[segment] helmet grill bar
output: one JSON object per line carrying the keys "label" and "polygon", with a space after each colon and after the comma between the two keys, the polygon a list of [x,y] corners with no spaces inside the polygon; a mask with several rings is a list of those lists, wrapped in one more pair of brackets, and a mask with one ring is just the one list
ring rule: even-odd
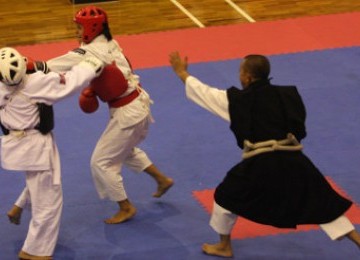
{"label": "helmet grill bar", "polygon": [[15,72],[12,68],[10,71],[10,76],[11,80],[14,80],[14,78],[16,75],[16,70]]}

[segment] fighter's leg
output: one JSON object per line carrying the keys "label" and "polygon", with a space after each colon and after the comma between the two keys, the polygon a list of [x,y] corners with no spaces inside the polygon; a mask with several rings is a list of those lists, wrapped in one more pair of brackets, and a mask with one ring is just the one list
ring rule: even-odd
{"label": "fighter's leg", "polygon": [[174,185],[174,181],[172,178],[168,177],[161,172],[154,164],[152,164],[144,170],[147,174],[148,174],[156,181],[157,185],[157,191],[153,193],[153,197],[158,198],[159,198],[163,195]]}
{"label": "fighter's leg", "polygon": [[124,199],[126,200],[119,201],[117,202],[119,207],[119,210],[111,217],[103,221],[107,224],[118,224],[122,223],[131,219],[135,216],[136,212],[136,208],[135,207],[129,200],[130,199]]}
{"label": "fighter's leg", "polygon": [[21,218],[23,209],[14,204],[12,208],[7,212],[8,220],[9,218],[10,223],[17,225],[19,225],[21,221]]}
{"label": "fighter's leg", "polygon": [[32,215],[27,236],[21,251],[34,256],[52,256],[57,242],[59,231],[63,202],[62,189],[61,184],[57,185],[53,185],[53,172],[49,171],[44,171],[40,172],[26,172],[26,183],[30,193],[32,208],[31,206]]}
{"label": "fighter's leg", "polygon": [[116,119],[111,119],[103,133],[99,139],[93,152],[90,163],[91,167],[91,171],[94,183],[99,196],[102,199],[107,198],[113,201],[121,201],[127,199],[127,195],[123,183],[123,179],[121,175],[121,170],[126,153],[128,153],[129,148],[127,148],[128,142],[128,137],[126,132],[119,128]]}
{"label": "fighter's leg", "polygon": [[319,225],[326,234],[333,240],[340,240],[346,237],[360,248],[360,235],[356,230],[354,226],[346,216],[343,215],[331,222],[324,224]]}
{"label": "fighter's leg", "polygon": [[124,163],[130,169],[135,172],[144,172],[154,179],[157,185],[157,190],[153,193],[153,197],[159,198],[163,195],[172,187],[174,183],[173,179],[167,176],[163,173],[153,164],[144,151],[139,148],[135,147],[126,159]]}
{"label": "fighter's leg", "polygon": [[131,127],[128,127],[124,129],[120,128],[116,119],[112,118],[109,122],[104,132],[100,138],[96,146],[91,159],[91,169],[96,188],[99,194],[100,198],[107,198],[118,203],[119,209],[115,215],[105,220],[106,223],[113,224],[121,223],[132,218],[136,213],[136,209],[128,199],[124,186],[121,174],[121,170],[123,163],[133,150],[134,146],[140,142],[139,132],[141,132],[143,128],[143,121]]}
{"label": "fighter's leg", "polygon": [[7,216],[8,216],[10,222],[14,224],[19,225],[21,220],[22,212],[25,207],[30,204],[30,195],[27,187],[25,187],[16,201],[12,208],[7,212]]}
{"label": "fighter's leg", "polygon": [[104,220],[108,224],[118,224],[127,221],[134,217],[136,213],[136,209],[127,197],[123,182],[123,178],[121,174],[122,163],[120,159],[112,158],[113,154],[109,152],[108,148],[112,147],[110,143],[104,150],[103,148],[107,141],[107,137],[100,139],[94,151],[91,161],[91,169],[94,182],[100,198],[107,198],[118,203],[119,209],[113,216]]}
{"label": "fighter's leg", "polygon": [[360,233],[356,230],[355,229],[346,234],[346,237],[351,241],[354,243],[360,248]]}
{"label": "fighter's leg", "polygon": [[204,253],[211,255],[223,257],[232,257],[233,255],[232,247],[231,242],[231,232],[236,222],[238,216],[223,208],[215,202],[214,203],[212,214],[210,222],[210,226],[219,234],[220,239],[219,243],[213,244],[209,244],[207,243],[203,244],[202,249]]}

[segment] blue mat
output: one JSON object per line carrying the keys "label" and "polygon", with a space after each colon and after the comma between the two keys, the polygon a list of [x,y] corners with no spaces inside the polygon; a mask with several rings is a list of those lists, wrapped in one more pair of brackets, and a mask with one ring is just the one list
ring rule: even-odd
{"label": "blue mat", "polygon": [[[124,168],[123,176],[129,197],[138,209],[138,213],[134,219],[120,225],[105,225],[102,220],[112,215],[117,209],[114,203],[98,199],[90,174],[89,163],[92,150],[107,121],[108,112],[105,104],[93,115],[83,114],[78,107],[76,95],[55,105],[56,121],[55,134],[61,155],[64,196],[64,208],[59,239],[54,258],[62,260],[102,260],[129,259],[134,260],[153,259],[190,260],[213,259],[201,253],[201,245],[205,242],[215,242],[219,239],[208,225],[209,215],[192,196],[193,190],[213,189],[222,179],[229,168],[239,161],[241,154],[229,129],[228,123],[193,104],[185,98],[183,85],[168,66],[137,71],[142,80],[142,84],[148,91],[155,102],[152,109],[155,120],[147,139],[141,146],[160,169],[175,179],[176,184],[163,198],[155,199],[150,196],[156,189],[155,183],[145,174],[135,174]],[[360,81],[360,47],[271,56],[273,84],[297,85],[307,107],[307,126],[308,136],[303,143],[307,154],[325,175],[329,176],[357,202],[360,198],[360,180],[359,176],[360,162],[360,123],[359,119]],[[235,259],[356,259],[360,251],[349,241],[333,242],[321,231],[310,231],[301,233],[254,238],[233,241]],[[21,226],[15,226],[8,223],[6,213],[24,186],[24,174],[1,170],[0,179],[1,217],[0,260],[15,259],[26,235],[30,213],[24,212]],[[232,85],[239,86],[238,77],[239,60],[225,60],[227,61],[191,64],[189,72],[210,84],[224,89]]]}

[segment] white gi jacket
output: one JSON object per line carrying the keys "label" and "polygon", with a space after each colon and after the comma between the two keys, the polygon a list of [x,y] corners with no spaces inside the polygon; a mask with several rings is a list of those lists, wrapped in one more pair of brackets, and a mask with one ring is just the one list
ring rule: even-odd
{"label": "white gi jacket", "polygon": [[[88,85],[90,80],[95,77],[95,71],[81,66],[75,66],[73,69],[64,75],[52,72],[45,74],[38,72],[26,76],[20,85],[10,87],[0,83],[0,119],[5,128],[10,129],[10,134],[1,137],[1,163],[3,168],[8,170],[25,171],[41,171],[60,167],[54,167],[54,158],[58,158],[57,150],[51,134],[44,135],[34,129],[39,122],[39,115],[36,103],[43,103],[51,105],[80,89]],[[54,184],[60,182],[60,169],[57,169],[54,174]]]}
{"label": "white gi jacket", "polygon": [[[93,41],[88,44],[82,43],[80,48],[70,51],[67,54],[48,60],[47,64],[50,70],[56,72],[63,72],[68,71],[71,67],[89,56],[94,56],[107,64],[115,62],[117,66],[122,72],[125,78],[128,82],[128,90],[120,97],[127,96],[137,88],[139,88],[139,76],[134,73],[129,62],[123,53],[121,48],[115,40],[108,41],[104,35],[98,35]],[[120,108],[122,111],[117,115],[119,116],[118,121],[121,128],[126,128],[137,124],[148,116],[151,116],[149,107],[152,102],[149,96],[143,88],[141,92],[138,98],[137,98],[127,105]]]}

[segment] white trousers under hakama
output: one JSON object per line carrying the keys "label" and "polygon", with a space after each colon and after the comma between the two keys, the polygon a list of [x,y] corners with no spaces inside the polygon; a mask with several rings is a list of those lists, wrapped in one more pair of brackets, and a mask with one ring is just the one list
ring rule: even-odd
{"label": "white trousers under hakama", "polygon": [[[219,205],[215,201],[214,203],[213,209],[210,221],[210,225],[218,234],[225,235],[230,235],[238,217],[239,216],[225,209]],[[333,240],[341,239],[343,237],[351,231],[355,229],[353,225],[346,216],[342,215],[333,221],[328,223],[322,224],[319,225],[322,230]]]}

